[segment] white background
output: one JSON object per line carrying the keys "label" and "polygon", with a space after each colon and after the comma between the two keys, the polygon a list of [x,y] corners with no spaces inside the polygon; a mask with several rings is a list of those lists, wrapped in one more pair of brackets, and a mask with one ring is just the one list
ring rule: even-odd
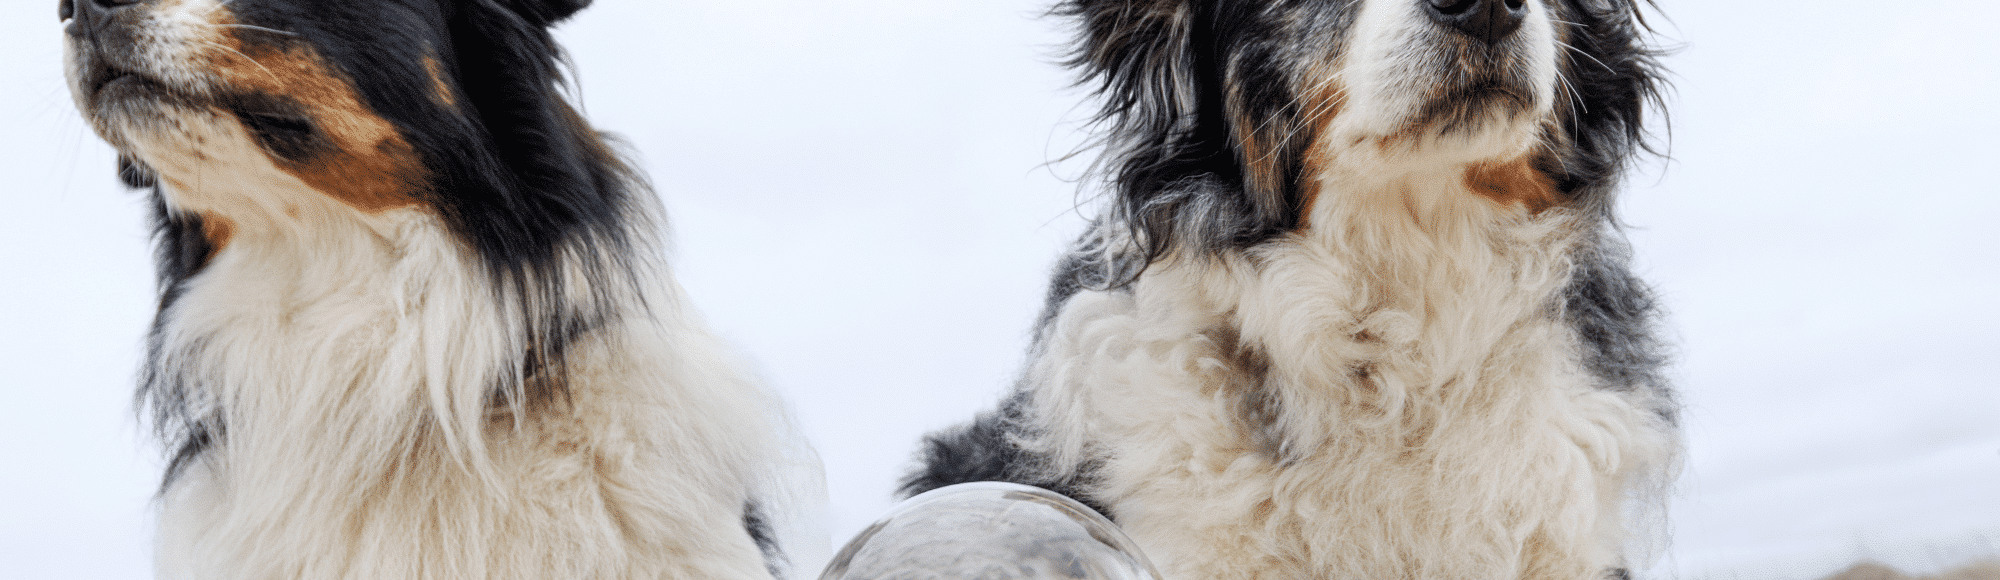
{"label": "white background", "polygon": [[[1924,571],[2000,550],[2000,213],[2000,55],[1992,31],[2000,5],[1989,0],[1671,3],[1655,23],[1675,46],[1671,161],[1654,161],[1627,189],[1624,205],[1643,271],[1669,301],[1686,403],[1690,460],[1674,507],[1675,541],[1655,575],[1682,578],[1810,578],[1864,557]],[[1087,101],[1053,62],[1068,35],[1037,1],[909,0],[604,0],[560,30],[576,61],[589,116],[631,140],[673,214],[680,276],[715,325],[787,393],[828,464],[834,533],[842,540],[881,512],[918,436],[989,407],[1014,374],[1054,255],[1078,227],[1077,162],[1045,166],[1078,144]],[[148,508],[160,461],[132,415],[130,388],[153,298],[141,197],[115,185],[112,154],[75,115],[61,81],[55,1],[8,0],[0,35],[0,333],[0,568],[9,579],[148,577]]]}

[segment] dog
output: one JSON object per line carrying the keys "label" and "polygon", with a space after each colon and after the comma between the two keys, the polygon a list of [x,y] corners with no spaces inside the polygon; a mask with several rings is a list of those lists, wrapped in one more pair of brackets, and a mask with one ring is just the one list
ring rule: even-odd
{"label": "dog", "polygon": [[1057,266],[1022,379],[994,411],[926,438],[900,491],[906,495],[964,481],[1003,480],[1053,489],[1091,504],[1126,529],[1169,579],[1415,578],[1576,580],[1625,577],[1644,560],[1679,455],[1677,401],[1663,371],[1668,349],[1656,335],[1660,306],[1629,266],[1630,249],[1612,212],[1620,175],[1650,147],[1645,122],[1664,83],[1637,0],[1065,0],[1053,10],[1081,31],[1070,63],[1101,101],[1098,166],[1110,202]]}
{"label": "dog", "polygon": [[825,549],[811,517],[822,490],[818,464],[773,392],[755,380],[700,323],[661,255],[661,210],[641,177],[559,92],[562,60],[548,28],[586,6],[589,0],[61,0],[69,86],[85,119],[120,155],[122,180],[149,193],[156,221],[160,296],[138,395],[171,455],[160,493],[157,567],[161,577],[214,579],[785,578]]}

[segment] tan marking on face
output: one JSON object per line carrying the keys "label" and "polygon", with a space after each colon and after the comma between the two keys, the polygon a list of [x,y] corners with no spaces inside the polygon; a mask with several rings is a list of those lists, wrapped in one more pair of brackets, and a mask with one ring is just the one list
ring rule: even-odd
{"label": "tan marking on face", "polygon": [[1501,204],[1523,206],[1531,212],[1538,212],[1557,205],[1560,200],[1552,178],[1534,167],[1532,155],[1511,161],[1492,163],[1479,163],[1468,166],[1465,172],[1464,179],[1467,188],[1476,194]]}
{"label": "tan marking on face", "polygon": [[205,257],[204,262],[212,261],[230,242],[233,237],[235,228],[233,222],[218,214],[211,212],[203,212],[199,214],[202,230],[202,234],[209,246],[209,254]]}
{"label": "tan marking on face", "polygon": [[1271,127],[1283,123],[1263,122],[1240,113],[1234,113],[1231,122],[1242,157],[1246,184],[1256,196],[1263,197],[1266,192],[1282,191],[1285,185],[1284,165],[1286,160],[1280,150],[1284,145],[1286,126]]}
{"label": "tan marking on face", "polygon": [[1333,164],[1323,147],[1315,146],[1302,158],[1301,174],[1305,176],[1299,186],[1299,229],[1311,229],[1311,217],[1316,204],[1326,187],[1322,178]]}
{"label": "tan marking on face", "polygon": [[315,128],[332,146],[302,161],[271,154],[274,164],[318,190],[364,212],[374,212],[417,204],[424,169],[414,149],[391,124],[363,103],[353,86],[308,48],[297,46],[283,48],[245,43],[234,35],[226,35],[225,45],[232,49],[212,51],[210,67],[231,91],[285,96],[301,105]]}
{"label": "tan marking on face", "polygon": [[1320,94],[1311,97],[1309,117],[1299,121],[1303,127],[1307,127],[1315,136],[1308,141],[1308,149],[1302,160],[1301,174],[1305,177],[1300,185],[1300,229],[1309,229],[1313,209],[1324,187],[1318,176],[1324,175],[1334,164],[1329,157],[1333,148],[1322,142],[1322,136],[1330,134],[1333,122],[1341,112],[1346,102],[1345,88],[1337,83],[1327,83]]}
{"label": "tan marking on face", "polygon": [[441,63],[432,55],[422,57],[421,62],[432,83],[432,97],[438,103],[450,108],[456,108],[456,96],[451,84],[447,82],[445,72]]}
{"label": "tan marking on face", "polygon": [[1391,134],[1374,138],[1374,143],[1379,154],[1389,156],[1401,150],[1410,148],[1412,143],[1417,140],[1417,134],[1413,127],[1406,127]]}

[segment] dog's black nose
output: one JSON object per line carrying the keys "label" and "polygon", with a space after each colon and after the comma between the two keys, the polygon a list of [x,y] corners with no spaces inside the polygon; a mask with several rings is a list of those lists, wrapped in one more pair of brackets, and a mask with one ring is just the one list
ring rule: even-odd
{"label": "dog's black nose", "polygon": [[1526,0],[1419,0],[1433,19],[1488,44],[1494,44],[1504,39],[1519,28],[1527,14]]}
{"label": "dog's black nose", "polygon": [[74,6],[72,0],[60,0],[59,5],[59,19],[62,21],[70,20],[74,14]]}

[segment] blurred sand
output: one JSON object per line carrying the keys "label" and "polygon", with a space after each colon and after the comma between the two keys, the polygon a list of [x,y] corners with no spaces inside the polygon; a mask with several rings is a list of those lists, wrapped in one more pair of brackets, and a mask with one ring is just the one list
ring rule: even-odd
{"label": "blurred sand", "polygon": [[1875,562],[1861,562],[1824,580],[2000,580],[2000,560],[1987,560],[1972,563],[1933,575],[1920,576],[1908,574],[1886,565]]}

